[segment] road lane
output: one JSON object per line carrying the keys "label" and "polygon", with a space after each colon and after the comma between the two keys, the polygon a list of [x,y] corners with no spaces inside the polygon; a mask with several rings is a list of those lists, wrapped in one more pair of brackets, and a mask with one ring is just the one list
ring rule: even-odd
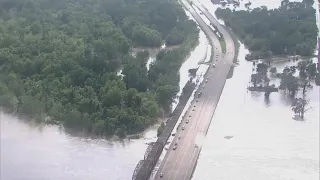
{"label": "road lane", "polygon": [[[207,103],[206,118],[201,120],[203,121],[203,122],[201,126],[198,130],[197,133],[200,137],[205,137],[207,130],[209,127],[214,111],[217,105],[219,99],[217,99],[215,98],[219,98],[224,86],[224,82],[218,83],[219,85],[220,86],[216,87],[217,91],[214,91],[212,96],[207,97],[211,99],[208,101],[212,103],[208,104]],[[191,178],[193,171],[195,165],[198,158],[199,152],[200,154],[201,148],[202,147],[200,144],[199,148],[194,149],[191,153],[192,158],[189,159],[191,160],[186,160],[181,163],[182,164],[186,163],[188,164],[186,168],[187,170],[188,168],[187,175],[180,179],[185,179],[187,180]],[[228,73],[227,74],[229,67],[230,66],[226,66],[221,68],[220,75],[226,77],[227,77]],[[210,90],[210,88],[207,89]]]}
{"label": "road lane", "polygon": [[[222,55],[221,46],[218,39],[213,32],[190,5],[188,4],[186,0],[181,0],[182,4],[187,8],[198,23],[201,28],[206,34],[210,41],[214,49],[215,59],[213,63],[217,63],[215,68],[209,68],[204,80],[208,77],[208,82],[200,85],[197,92],[201,91],[203,95],[199,98],[196,96],[185,115],[168,151],[161,163],[156,175],[154,179],[173,180],[187,180],[191,179],[201,148],[201,144],[196,148],[196,138],[206,137],[205,136],[208,129],[216,107],[223,89],[226,80],[233,61],[234,50],[234,45],[230,44],[230,39],[233,44],[231,37],[230,38],[225,34],[227,47],[226,55]],[[172,149],[176,141],[179,147],[175,150]],[[185,122],[188,118],[189,122],[186,126]],[[180,129],[185,125],[185,131]],[[159,178],[161,173],[163,173],[163,177]],[[205,15],[210,21],[209,15]],[[181,136],[181,140],[177,139]]]}
{"label": "road lane", "polygon": [[208,9],[205,7],[198,1],[198,5],[194,4],[207,18],[210,22],[216,26],[218,31],[222,34],[226,43],[226,54],[225,52],[226,57],[224,58],[228,59],[226,60],[233,59],[235,55],[235,43],[234,43],[232,38],[228,31],[224,28],[227,28],[225,27],[219,23],[217,19],[215,19],[211,13],[209,13]]}
{"label": "road lane", "polygon": [[[190,120],[189,120],[188,127],[185,123],[185,120],[182,124],[182,128],[184,126],[186,126],[185,130],[183,130],[179,131],[179,138],[180,134],[187,132],[187,135],[183,137],[183,138],[187,140],[188,139],[193,136],[192,131],[193,133],[194,128],[191,128],[197,126],[198,122],[194,120],[190,122]],[[174,152],[173,150],[171,154],[174,156],[171,161],[173,162],[173,167],[176,167],[177,161],[178,163],[180,158],[181,160],[181,156],[184,156],[185,154],[185,152],[177,154],[176,152],[180,152],[176,150]],[[203,113],[203,108],[201,107],[205,104],[201,104],[200,108],[201,110],[202,111],[197,111],[196,114],[192,114],[192,108],[190,108],[191,110],[188,115],[188,118],[189,116],[190,115],[196,117],[197,117]],[[171,172],[170,170],[168,174],[169,179],[173,179],[171,177],[172,173],[176,173],[172,171],[179,170],[176,168],[171,168]],[[178,141],[174,141],[177,142],[179,146],[178,147],[177,149],[185,149],[186,144],[179,145],[180,143],[179,139]],[[190,144],[190,142],[187,147],[187,149]]]}

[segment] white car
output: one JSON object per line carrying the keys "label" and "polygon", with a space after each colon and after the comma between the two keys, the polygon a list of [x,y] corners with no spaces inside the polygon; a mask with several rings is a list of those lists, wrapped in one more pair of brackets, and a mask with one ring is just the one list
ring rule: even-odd
{"label": "white car", "polygon": [[163,173],[161,173],[160,176],[161,179],[163,177]]}
{"label": "white car", "polygon": [[182,129],[183,131],[185,128],[185,126],[183,126]]}
{"label": "white car", "polygon": [[216,64],[212,64],[212,67],[215,68]]}

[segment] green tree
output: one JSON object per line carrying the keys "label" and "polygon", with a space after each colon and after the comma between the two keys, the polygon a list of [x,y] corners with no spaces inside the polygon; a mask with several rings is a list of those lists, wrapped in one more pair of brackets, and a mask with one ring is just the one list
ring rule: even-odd
{"label": "green tree", "polygon": [[[21,1],[0,0],[0,106],[6,110],[28,116],[32,119],[44,119],[50,123],[62,123],[65,127],[102,135],[112,135],[116,134],[120,136],[140,132],[155,122],[163,110],[163,105],[169,106],[178,91],[179,77],[177,73],[189,51],[196,45],[199,31],[195,22],[189,19],[178,2],[150,0],[139,1],[115,0],[99,0],[87,1],[77,0],[67,1],[35,0]],[[132,48],[137,46],[160,47],[164,41],[170,41],[172,45],[179,45],[175,50],[162,52],[148,72],[146,65],[149,57],[148,52],[137,53],[134,58]],[[175,88],[173,93],[164,89],[167,85]],[[166,98],[166,103],[160,104],[159,95]],[[117,76],[121,69],[124,76]]]}
{"label": "green tree", "polygon": [[165,85],[166,86],[162,86],[158,87],[156,92],[157,94],[157,99],[160,105],[164,106],[162,107],[167,107],[171,105],[174,99],[176,94],[178,93],[179,89],[177,86]]}
{"label": "green tree", "polygon": [[315,14],[315,10],[312,5],[315,1],[311,0],[305,0],[301,2],[292,2],[288,0],[281,1],[281,6],[277,9],[271,9],[269,10],[265,7],[260,7],[249,10],[232,11],[228,8],[225,9],[219,8],[215,11],[217,17],[223,19],[226,25],[232,29],[250,50],[251,54],[245,59],[250,60],[264,58],[268,59],[273,55],[291,55],[312,56],[316,47],[317,28],[314,22],[316,21]]}
{"label": "green tree", "polygon": [[163,131],[165,127],[165,126],[164,122],[161,122],[161,123],[157,130],[157,136],[159,137]]}
{"label": "green tree", "polygon": [[297,115],[303,120],[304,119],[304,115],[307,110],[306,107],[308,103],[305,99],[301,98],[295,98],[295,99],[292,105],[292,111]]}

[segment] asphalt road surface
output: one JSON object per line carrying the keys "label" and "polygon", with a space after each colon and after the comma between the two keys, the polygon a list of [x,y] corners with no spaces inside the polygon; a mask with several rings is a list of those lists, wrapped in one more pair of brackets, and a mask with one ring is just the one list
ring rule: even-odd
{"label": "asphalt road surface", "polygon": [[[187,180],[191,179],[201,148],[201,141],[205,136],[210,124],[213,115],[217,105],[225,83],[227,78],[228,73],[233,63],[234,49],[234,45],[232,39],[229,34],[223,34],[226,39],[226,44],[227,48],[226,55],[222,55],[221,47],[218,39],[192,7],[188,3],[186,0],[180,0],[189,10],[209,39],[213,43],[214,49],[214,59],[215,67],[210,67],[206,76],[204,81],[199,88],[199,92],[202,92],[202,96],[199,98],[196,96],[185,115],[185,116],[174,138],[168,151],[160,165],[160,166],[154,179],[169,180]],[[177,149],[173,150],[174,144],[178,144]],[[210,16],[203,11],[210,21],[211,20]],[[160,174],[164,175],[160,179]],[[184,125],[185,129],[181,130]],[[185,122],[189,120],[189,124]],[[219,28],[219,26],[215,25]]]}
{"label": "asphalt road surface", "polygon": [[199,8],[202,12],[208,19],[210,22],[216,26],[219,32],[221,32],[226,43],[226,53],[224,58],[225,58],[228,63],[232,63],[235,55],[235,44],[231,36],[225,28],[227,28],[226,27],[222,25],[213,17],[211,13],[209,13],[207,8],[202,5],[198,3],[193,5]]}

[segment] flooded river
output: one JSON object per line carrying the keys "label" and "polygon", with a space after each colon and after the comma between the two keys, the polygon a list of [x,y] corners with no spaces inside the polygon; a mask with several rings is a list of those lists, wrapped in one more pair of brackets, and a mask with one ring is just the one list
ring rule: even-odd
{"label": "flooded river", "polygon": [[[289,180],[312,180],[318,177],[319,171],[319,86],[307,91],[312,109],[306,113],[306,121],[293,121],[289,100],[280,93],[272,93],[269,101],[265,101],[263,94],[248,93],[246,89],[251,74],[252,64],[243,60],[246,50],[242,46],[239,53],[240,66],[236,67],[232,78],[228,80],[225,87],[206,139],[203,143],[201,155],[193,179],[200,180],[210,180],[214,179],[223,180],[237,179],[250,180],[278,180],[282,179]],[[1,113],[0,117],[1,123],[1,167],[0,180],[96,180],[129,180],[137,163],[142,158],[148,142],[155,141],[157,125],[146,131],[143,138],[136,140],[111,141],[72,136],[62,131],[57,126],[47,126],[39,127],[25,123],[14,117]],[[188,80],[188,69],[196,67],[198,62],[202,59],[208,48],[208,43],[203,33],[200,33],[200,43],[183,65],[180,72],[181,86]],[[277,7],[280,1],[252,1],[252,7],[257,6],[257,2],[262,2],[269,7]],[[200,0],[200,2],[211,8],[210,0]],[[277,67],[284,67],[284,63],[279,63]],[[229,140],[223,137],[232,136]]]}

